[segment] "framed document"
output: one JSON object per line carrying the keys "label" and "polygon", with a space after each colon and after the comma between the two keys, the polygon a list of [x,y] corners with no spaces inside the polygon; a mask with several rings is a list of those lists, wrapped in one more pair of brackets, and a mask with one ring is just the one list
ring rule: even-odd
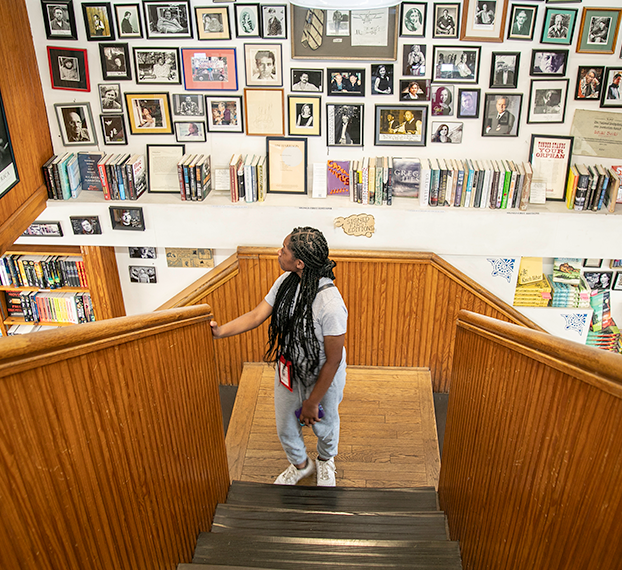
{"label": "framed document", "polygon": [[546,200],[559,201],[564,201],[574,138],[570,136],[540,135],[532,134],[530,151],[529,155],[533,170],[533,181],[546,183]]}
{"label": "framed document", "polygon": [[268,177],[268,193],[307,194],[307,138],[299,138],[267,137]]}
{"label": "framed document", "polygon": [[260,136],[281,136],[285,135],[284,128],[284,89],[244,89],[244,101],[246,120],[246,134]]}
{"label": "framed document", "polygon": [[180,193],[177,166],[185,151],[185,144],[174,144],[172,145],[147,145],[148,191],[151,193],[167,193],[176,194]]}

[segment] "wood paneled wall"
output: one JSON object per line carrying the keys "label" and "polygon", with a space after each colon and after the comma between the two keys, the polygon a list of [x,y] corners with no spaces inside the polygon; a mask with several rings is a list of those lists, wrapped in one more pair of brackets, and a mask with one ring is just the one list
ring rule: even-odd
{"label": "wood paneled wall", "polygon": [[464,568],[499,570],[535,570],[620,569],[622,558],[622,484],[622,357],[473,314],[461,313],[458,321],[452,379],[439,488],[441,507],[447,513],[452,540],[460,540]]}
{"label": "wood paneled wall", "polygon": [[[539,330],[536,325],[434,254],[397,252],[331,251],[331,258],[336,261],[336,283],[342,293],[349,312],[346,346],[348,364],[358,365],[430,367],[435,392],[448,392],[450,386],[456,316],[461,309],[467,309]],[[265,295],[280,273],[276,249],[241,247],[236,255],[160,308],[206,303],[213,307],[217,322],[226,322],[255,307]],[[239,336],[217,341],[215,346],[220,384],[238,384],[244,361],[261,362],[267,338],[267,323],[255,330]]]}
{"label": "wood paneled wall", "polygon": [[0,568],[51,570],[175,570],[179,562],[190,562],[198,533],[209,530],[216,504],[225,500],[229,482],[223,427],[209,323],[210,307],[200,306],[110,320],[4,339],[0,359]]}

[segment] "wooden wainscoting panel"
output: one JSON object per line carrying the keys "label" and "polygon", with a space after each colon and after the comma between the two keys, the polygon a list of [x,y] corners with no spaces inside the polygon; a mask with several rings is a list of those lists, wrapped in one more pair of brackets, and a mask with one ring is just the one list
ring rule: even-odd
{"label": "wooden wainscoting panel", "polygon": [[82,254],[87,275],[89,290],[93,303],[96,320],[103,320],[126,315],[125,310],[114,247],[91,246],[81,246]]}

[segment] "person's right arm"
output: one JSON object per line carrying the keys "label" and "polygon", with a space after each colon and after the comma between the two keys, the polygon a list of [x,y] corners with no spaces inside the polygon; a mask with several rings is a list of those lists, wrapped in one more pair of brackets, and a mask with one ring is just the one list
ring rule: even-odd
{"label": "person's right arm", "polygon": [[210,321],[210,325],[212,329],[213,336],[216,338],[224,338],[232,336],[254,329],[263,323],[272,313],[272,307],[264,298],[256,308],[246,313],[235,319],[223,325],[219,326],[216,321]]}

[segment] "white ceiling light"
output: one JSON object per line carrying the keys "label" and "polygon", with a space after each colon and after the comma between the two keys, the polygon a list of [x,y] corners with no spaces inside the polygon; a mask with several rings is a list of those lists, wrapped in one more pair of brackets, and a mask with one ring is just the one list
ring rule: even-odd
{"label": "white ceiling light", "polygon": [[292,4],[305,8],[327,10],[325,9],[338,10],[365,10],[390,7],[400,4],[398,0],[338,0],[338,3],[333,0],[290,0]]}

